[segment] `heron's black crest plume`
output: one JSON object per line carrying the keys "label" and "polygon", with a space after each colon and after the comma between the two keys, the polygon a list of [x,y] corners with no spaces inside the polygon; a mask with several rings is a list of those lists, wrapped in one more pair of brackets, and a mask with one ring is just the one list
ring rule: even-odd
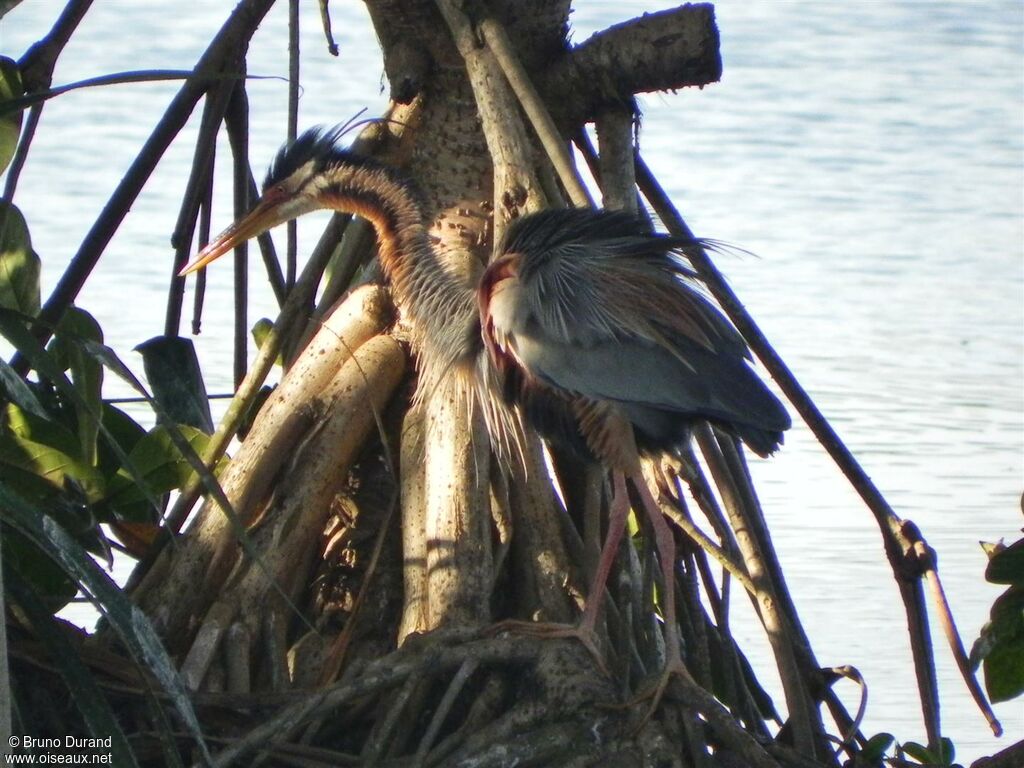
{"label": "heron's black crest plume", "polygon": [[270,166],[263,185],[265,189],[286,179],[307,163],[311,161],[315,163],[314,173],[322,170],[333,155],[344,151],[336,144],[348,128],[347,124],[330,127],[316,126],[305,131],[293,141],[286,144],[280,149]]}
{"label": "heron's black crest plume", "polygon": [[[395,167],[340,146],[339,142],[345,134],[370,122],[380,122],[378,118],[355,121],[354,119],[334,127],[319,126],[312,127],[280,149],[270,166],[263,186],[264,190],[285,180],[305,165],[313,163],[309,173],[310,177],[327,173],[333,168],[358,170],[367,179],[375,177],[382,180],[393,190],[402,191],[389,193],[394,204],[401,197],[407,198],[419,212],[428,209],[421,191],[411,178]],[[382,188],[369,194],[375,207],[383,206]]]}
{"label": "heron's black crest plume", "polygon": [[285,144],[278,152],[271,164],[264,182],[264,189],[287,178],[308,162],[312,161],[316,162],[314,173],[321,171],[334,158],[362,161],[361,157],[338,146],[340,139],[348,133],[367,124],[382,122],[394,122],[384,118],[372,118],[360,119],[365,112],[365,107],[347,121],[331,126],[313,126],[305,131],[293,141]]}

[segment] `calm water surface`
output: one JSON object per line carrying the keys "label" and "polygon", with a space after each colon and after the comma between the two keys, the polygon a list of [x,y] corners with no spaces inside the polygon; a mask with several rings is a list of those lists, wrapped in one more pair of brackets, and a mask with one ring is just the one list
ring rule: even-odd
{"label": "calm water surface", "polygon": [[[644,97],[643,153],[697,233],[739,244],[760,257],[724,257],[718,263],[771,340],[902,517],[915,520],[938,551],[946,588],[967,644],[974,639],[998,590],[981,580],[985,561],[977,542],[1019,535],[1024,474],[1024,148],[1024,15],[1018,2],[802,4],[797,2],[717,2],[725,71],[722,82],[702,90]],[[867,731],[889,730],[903,739],[923,740],[902,611],[873,520],[804,428],[796,426],[779,457],[754,463],[757,483],[793,593],[821,664],[858,666],[871,686]],[[50,290],[176,89],[155,83],[65,95],[48,105],[17,195],[44,263],[44,294]],[[110,334],[108,340],[130,364],[135,344],[162,332],[171,251],[168,245],[198,120],[197,114],[136,203],[79,300]],[[170,24],[159,3],[109,2],[95,5],[57,68],[56,83],[123,70],[190,67],[224,19],[229,3],[203,2],[182,5]],[[312,12],[304,18],[302,125],[338,122],[365,106],[375,115],[385,104],[378,51],[360,3],[332,5],[342,56],[334,60],[325,53]],[[945,727],[965,763],[1024,736],[1024,705],[1019,701],[996,707],[1008,736],[994,740],[961,686],[942,640],[936,634]],[[212,392],[230,387],[230,268],[212,271],[199,350]],[[278,79],[252,82],[253,163],[260,173],[283,137],[287,87]],[[0,22],[0,51],[16,58],[49,28],[57,3],[24,3]],[[287,73],[284,3],[267,18],[252,47],[251,73],[282,76]],[[673,3],[578,1],[573,21],[576,42],[613,22]],[[762,675],[778,691],[767,645],[749,615],[738,625]],[[230,181],[222,177],[215,228],[228,223]],[[322,218],[300,223],[301,251],[309,250]],[[275,313],[270,295],[256,294],[251,317]]]}

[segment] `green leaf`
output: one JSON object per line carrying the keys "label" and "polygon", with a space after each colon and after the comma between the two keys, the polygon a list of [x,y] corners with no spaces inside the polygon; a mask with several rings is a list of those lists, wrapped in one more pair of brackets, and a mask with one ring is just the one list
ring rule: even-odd
{"label": "green leaf", "polygon": [[[62,566],[66,573],[80,585],[111,624],[135,660],[155,676],[175,706],[187,730],[195,740],[202,760],[212,761],[188,693],[181,678],[147,617],[128,599],[111,579],[79,545],[54,520],[38,515],[31,505],[0,482],[0,507],[4,508],[6,521],[19,530]],[[171,725],[162,717],[161,729],[170,733]],[[172,764],[181,764],[175,754]]]}
{"label": "green leaf", "polygon": [[115,765],[132,767],[138,765],[131,747],[108,702],[96,682],[95,678],[81,660],[79,649],[69,639],[71,633],[64,624],[41,608],[42,602],[41,597],[30,584],[12,574],[5,583],[5,588],[9,589],[18,605],[28,618],[41,642],[48,651],[50,658],[66,683],[69,695],[82,715],[89,733],[94,738],[110,739],[109,753]]}
{"label": "green leaf", "polygon": [[42,552],[32,541],[18,530],[5,526],[3,530],[2,545],[2,555],[5,578],[12,572],[17,572],[25,582],[30,583],[38,593],[47,611],[55,613],[65,606],[78,592],[78,586],[55,561]]}
{"label": "green leaf", "polygon": [[991,610],[991,619],[982,630],[981,637],[972,650],[972,661],[983,659],[985,685],[990,698],[995,702],[1007,701],[1024,693],[1024,588],[1011,587],[995,601]]}
{"label": "green leaf", "polygon": [[31,317],[38,314],[40,307],[40,259],[32,249],[28,228],[24,217],[16,206],[6,201],[0,201],[0,307],[11,309]]}
{"label": "green leaf", "polygon": [[[255,344],[258,349],[262,349],[264,344],[274,329],[274,322],[270,319],[265,317],[256,321],[251,330],[251,334]],[[284,362],[283,354],[279,353],[275,360],[275,364],[283,366]]]}
{"label": "green leaf", "polygon": [[[123,455],[128,455],[139,441],[147,434],[146,430],[124,411],[109,403],[104,403],[102,407],[102,414],[101,421],[107,432],[122,450]],[[108,480],[123,466],[119,457],[111,448],[105,439],[99,442],[97,454],[97,467]]]}
{"label": "green leaf", "polygon": [[939,749],[940,747],[940,760],[943,765],[952,765],[955,757],[955,747],[951,739],[947,737],[943,737],[940,741]]}
{"label": "green leaf", "polygon": [[100,412],[103,375],[103,365],[84,352],[79,342],[83,339],[103,343],[103,334],[99,325],[90,313],[76,306],[70,306],[57,326],[50,350],[57,360],[64,362],[65,367],[71,370],[73,384],[87,408],[76,408],[76,430],[82,450],[81,455],[87,462],[94,463],[96,459],[97,443],[100,422],[91,415]]}
{"label": "green leaf", "polygon": [[251,330],[251,333],[257,348],[261,348],[267,337],[273,329],[273,321],[265,317],[256,321]]}
{"label": "green leaf", "polygon": [[[166,426],[157,426],[138,441],[129,454],[129,459],[148,487],[149,494],[160,495],[180,487],[193,472],[188,461],[176,446]],[[152,521],[147,515],[146,495],[127,471],[119,471],[109,482],[104,503],[117,511],[119,517],[134,521]],[[209,441],[209,436],[193,427],[178,424],[178,429],[195,451],[201,454]]]}
{"label": "green leaf", "polygon": [[[99,412],[91,411],[89,403],[83,400],[53,358],[23,324],[25,318],[18,313],[0,308],[0,333],[23,355],[28,359],[34,369],[74,404],[75,408],[90,414],[92,418],[100,424],[99,428],[111,449],[128,469],[134,473],[125,453],[100,420]],[[153,509],[159,512],[160,505],[156,497],[148,499]],[[116,356],[108,349],[109,353],[116,361]],[[82,341],[83,347],[91,342]],[[102,345],[96,345],[106,350]]]}
{"label": "green leaf", "polygon": [[11,433],[19,438],[49,445],[65,453],[79,458],[79,444],[77,439],[70,429],[59,422],[43,418],[22,409],[12,403],[3,408],[4,421]]}
{"label": "green leaf", "polygon": [[995,600],[990,611],[990,620],[987,625],[987,629],[997,640],[1015,637],[1024,637],[1024,587],[1011,587]]}
{"label": "green leaf", "polygon": [[23,412],[11,403],[4,409],[9,432],[0,442],[0,480],[27,499],[31,499],[40,513],[54,518],[75,536],[76,540],[90,551],[110,561],[111,555],[108,542],[93,511],[93,502],[105,493],[106,481],[98,469],[81,461],[77,456],[78,446],[74,436],[59,423],[45,421]]}
{"label": "green leaf", "polygon": [[214,428],[208,397],[193,343],[190,339],[176,336],[158,336],[135,347],[143,356],[144,369],[154,398],[175,423],[189,425],[209,434],[213,434]]}
{"label": "green leaf", "polygon": [[1024,538],[991,555],[985,573],[986,580],[992,583],[1024,586]]}
{"label": "green leaf", "polygon": [[41,419],[47,419],[51,418],[29,385],[4,359],[0,357],[0,389],[6,395],[7,399],[15,403],[23,410]]}
{"label": "green leaf", "polygon": [[894,742],[895,738],[892,734],[883,732],[875,735],[868,740],[861,753],[861,759],[871,764],[880,764],[882,759]]}
{"label": "green leaf", "polygon": [[924,746],[915,742],[904,742],[900,748],[904,753],[920,763],[930,765],[936,763],[936,757]]}
{"label": "green leaf", "polygon": [[[228,519],[237,541],[245,554],[269,577],[275,591],[289,608],[312,629],[299,609],[291,598],[271,575],[264,559],[256,550],[245,528],[216,478],[175,425],[169,424],[168,435],[196,473],[200,476],[203,485]],[[104,345],[83,341],[83,345],[98,359],[102,360],[107,367],[137,390],[156,411],[160,420],[167,424],[167,415],[156,401],[152,399],[138,380],[110,348]],[[7,332],[2,323],[4,313],[0,312],[0,330]]]}
{"label": "green leaf", "polygon": [[[11,112],[0,112],[0,174],[6,169],[15,154],[22,124],[23,110],[19,109]],[[0,55],[0,105],[22,96],[24,89],[21,78],[20,71],[16,62],[8,57]]]}
{"label": "green leaf", "polygon": [[[7,472],[12,468],[31,474],[43,479],[58,491],[64,490],[70,477],[83,491],[87,500],[91,502],[103,497],[105,490],[104,478],[95,467],[82,461],[59,447],[66,439],[63,429],[53,423],[35,419],[37,428],[32,436],[37,439],[31,439],[13,430],[0,443],[0,479],[8,479]],[[15,406],[10,405],[7,410],[20,412]]]}

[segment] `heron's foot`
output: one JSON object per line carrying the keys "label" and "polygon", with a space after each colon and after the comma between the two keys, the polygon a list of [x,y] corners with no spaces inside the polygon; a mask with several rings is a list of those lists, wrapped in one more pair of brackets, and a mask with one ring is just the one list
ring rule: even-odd
{"label": "heron's foot", "polygon": [[657,680],[653,685],[638,694],[623,706],[629,708],[642,702],[649,701],[646,710],[635,728],[635,732],[639,732],[655,713],[664,695],[668,685],[673,675],[677,675],[686,682],[693,679],[686,668],[678,652],[670,655]]}
{"label": "heron's foot", "polygon": [[575,625],[551,622],[536,622],[508,619],[494,624],[487,630],[487,634],[496,634],[506,632],[544,638],[576,638],[589,653],[602,673],[608,677],[609,673],[602,654],[598,648],[596,631],[585,621]]}

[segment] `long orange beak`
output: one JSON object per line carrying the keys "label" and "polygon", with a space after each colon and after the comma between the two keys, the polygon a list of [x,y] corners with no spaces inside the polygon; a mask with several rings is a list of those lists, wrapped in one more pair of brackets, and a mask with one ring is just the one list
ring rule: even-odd
{"label": "long orange beak", "polygon": [[178,274],[184,276],[201,268],[248,240],[261,234],[286,220],[288,217],[282,216],[282,208],[287,198],[269,192],[259,199],[252,211],[223,231],[195,256]]}

